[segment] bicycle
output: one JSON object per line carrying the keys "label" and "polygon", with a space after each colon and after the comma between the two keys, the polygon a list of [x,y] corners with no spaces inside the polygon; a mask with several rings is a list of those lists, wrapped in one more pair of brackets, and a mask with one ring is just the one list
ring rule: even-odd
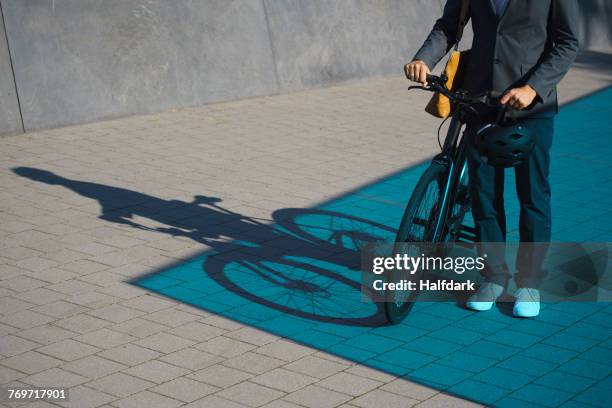
{"label": "bicycle", "polygon": [[[439,154],[434,157],[430,165],[418,181],[409,200],[396,236],[395,243],[438,243],[462,241],[473,242],[475,238],[475,230],[462,224],[471,204],[468,183],[468,176],[466,154],[466,135],[461,136],[461,129],[471,115],[479,115],[475,107],[479,104],[492,107],[499,107],[499,98],[501,94],[494,92],[479,96],[472,96],[465,91],[450,91],[446,86],[447,78],[442,76],[427,75],[427,86],[412,86],[407,89],[419,89],[432,92],[439,92],[449,98],[454,108],[446,138]],[[415,300],[418,296],[418,291],[393,291],[385,294],[385,312],[388,322],[395,324],[401,322],[410,311]],[[499,113],[506,113],[502,108]],[[396,278],[391,274],[392,281]]]}

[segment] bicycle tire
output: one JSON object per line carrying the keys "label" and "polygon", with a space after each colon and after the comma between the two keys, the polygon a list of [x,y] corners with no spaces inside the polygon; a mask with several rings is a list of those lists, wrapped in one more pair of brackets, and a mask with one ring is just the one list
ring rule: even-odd
{"label": "bicycle tire", "polygon": [[[396,236],[396,242],[400,243],[409,242],[436,242],[437,237],[432,236],[432,232],[427,230],[431,227],[431,221],[436,221],[439,215],[439,209],[443,195],[442,191],[447,178],[449,169],[446,165],[438,163],[432,163],[423,174],[417,183],[408,203]],[[390,296],[397,296],[397,292],[387,292],[385,295],[385,303],[384,308],[387,321],[392,324],[397,324],[404,320],[409,313],[418,295],[418,291],[412,291],[401,303]],[[410,228],[414,226],[416,214],[425,199],[430,187],[434,183],[438,193],[438,197],[435,203],[437,209],[433,208],[430,211],[431,213],[427,220],[428,225],[424,226],[422,236],[418,237],[410,234]],[[394,276],[391,276],[392,281],[400,280]]]}
{"label": "bicycle tire", "polygon": [[[444,187],[444,184],[448,176],[448,166],[437,163],[432,163],[420,178],[411,196],[404,213],[397,233],[395,242],[435,242],[437,237],[431,236],[431,232],[426,227],[422,236],[409,236],[409,228],[414,225],[415,212],[419,209],[432,182],[436,182],[440,190]],[[442,195],[442,191],[439,192],[439,196],[436,203],[439,207]],[[430,222],[435,220],[427,219]]]}

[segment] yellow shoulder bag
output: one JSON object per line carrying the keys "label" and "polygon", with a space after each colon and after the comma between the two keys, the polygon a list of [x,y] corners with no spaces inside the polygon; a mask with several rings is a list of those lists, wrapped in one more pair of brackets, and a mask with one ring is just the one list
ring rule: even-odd
{"label": "yellow shoulder bag", "polygon": [[[447,62],[444,73],[448,79],[446,85],[449,90],[457,90],[461,85],[467,60],[469,56],[470,50],[462,51],[458,51],[459,43],[463,35],[464,28],[467,23],[469,14],[470,0],[462,0],[462,4],[455,46]],[[446,118],[450,116],[452,112],[452,107],[449,99],[440,93],[436,92],[427,105],[425,111],[436,117],[442,118]]]}

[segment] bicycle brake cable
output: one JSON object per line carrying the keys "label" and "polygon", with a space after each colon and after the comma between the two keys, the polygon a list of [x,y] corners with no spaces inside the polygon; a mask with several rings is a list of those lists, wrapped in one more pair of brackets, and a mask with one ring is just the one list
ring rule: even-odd
{"label": "bicycle brake cable", "polygon": [[440,137],[440,133],[443,126],[446,122],[451,116],[449,116],[443,120],[438,129],[437,136],[439,146],[441,151],[443,150],[443,149]]}

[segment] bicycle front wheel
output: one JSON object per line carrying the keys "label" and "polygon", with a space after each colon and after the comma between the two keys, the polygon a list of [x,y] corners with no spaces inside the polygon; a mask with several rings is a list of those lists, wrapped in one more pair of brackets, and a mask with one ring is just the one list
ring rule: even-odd
{"label": "bicycle front wheel", "polygon": [[[436,242],[441,232],[436,230],[445,227],[436,228],[441,222],[444,190],[446,181],[448,177],[448,167],[434,162],[424,173],[414,189],[402,219],[395,241],[399,243],[414,242]],[[418,295],[418,291],[391,291],[386,294],[385,313],[388,322],[395,324],[400,323],[408,315]],[[391,272],[390,280],[397,283],[404,277]]]}
{"label": "bicycle front wheel", "polygon": [[396,238],[396,242],[402,243],[407,242],[437,242],[441,231],[436,231],[442,211],[443,196],[445,185],[448,175],[448,166],[437,163],[432,163],[422,176],[415,188],[412,194],[403,216]]}

